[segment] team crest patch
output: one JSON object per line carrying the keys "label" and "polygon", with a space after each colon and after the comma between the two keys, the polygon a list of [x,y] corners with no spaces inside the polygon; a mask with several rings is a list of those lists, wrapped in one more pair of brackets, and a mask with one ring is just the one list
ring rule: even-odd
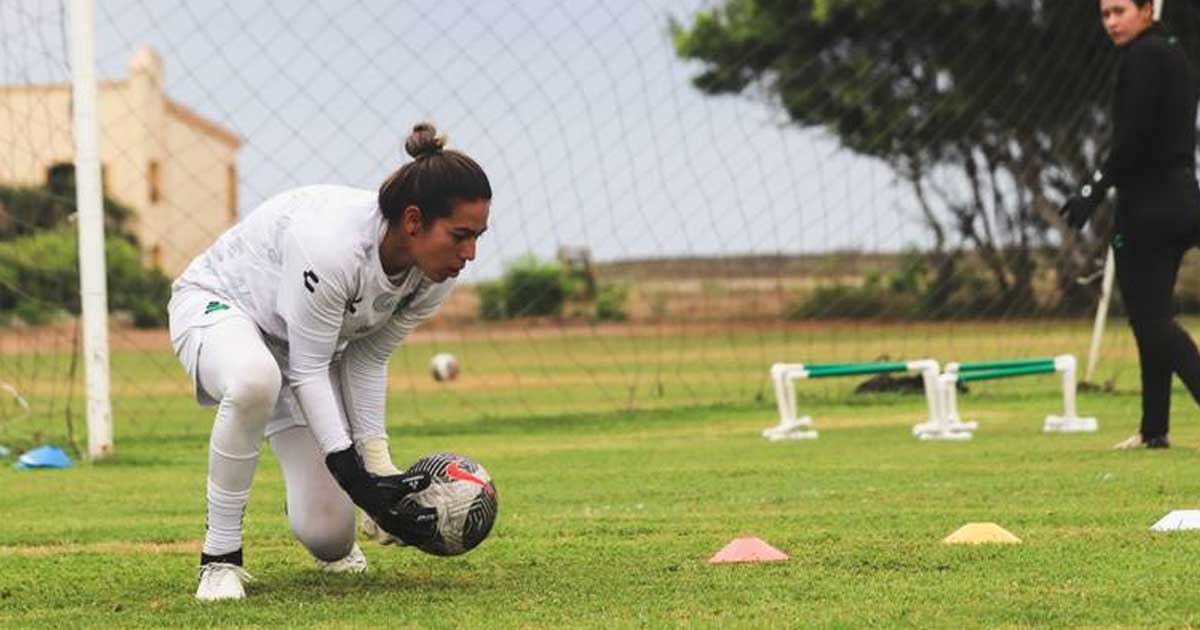
{"label": "team crest patch", "polygon": [[228,310],[231,308],[229,306],[221,302],[217,301],[210,301],[206,306],[204,313],[205,315],[224,310]]}
{"label": "team crest patch", "polygon": [[377,296],[373,303],[373,308],[375,312],[380,313],[388,312],[392,309],[394,296],[393,295],[384,293]]}

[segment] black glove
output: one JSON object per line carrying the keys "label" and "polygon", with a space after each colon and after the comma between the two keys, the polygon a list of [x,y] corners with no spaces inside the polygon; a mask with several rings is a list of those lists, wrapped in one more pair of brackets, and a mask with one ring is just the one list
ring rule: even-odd
{"label": "black glove", "polygon": [[376,476],[367,472],[356,450],[351,447],[344,450],[326,454],[326,464],[338,484],[350,497],[354,504],[362,509],[385,531],[408,544],[416,546],[427,543],[435,534],[437,517],[436,510],[419,506],[415,501],[405,499],[411,494],[425,489],[430,485],[431,479],[428,473],[403,473],[398,475]]}
{"label": "black glove", "polygon": [[1059,210],[1059,214],[1071,228],[1079,230],[1085,225],[1103,199],[1107,189],[1104,185],[1104,176],[1100,171],[1096,171],[1093,177],[1093,181],[1083,186],[1078,194],[1068,199]]}

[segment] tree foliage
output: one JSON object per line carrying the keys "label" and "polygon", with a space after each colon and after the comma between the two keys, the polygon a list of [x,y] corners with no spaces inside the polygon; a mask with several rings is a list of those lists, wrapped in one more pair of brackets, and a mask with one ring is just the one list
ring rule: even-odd
{"label": "tree foliage", "polygon": [[[5,241],[0,241],[0,313],[13,312],[33,325],[50,320],[57,312],[80,313],[80,286],[77,230],[64,226]],[[170,296],[170,279],[157,269],[147,269],[142,266],[140,253],[132,243],[116,235],[106,237],[105,250],[109,310],[129,313],[135,325],[142,327],[162,326],[166,324],[166,306]]]}
{"label": "tree foliage", "polygon": [[[48,187],[0,186],[0,241],[21,237],[58,226],[74,217],[76,203],[73,179],[61,180],[55,179]],[[103,202],[106,233],[136,243],[136,239],[126,226],[134,214],[131,209],[106,197]]]}
{"label": "tree foliage", "polygon": [[[679,56],[704,63],[693,84],[707,94],[766,94],[798,125],[826,129],[852,151],[883,160],[911,187],[935,243],[933,295],[946,294],[963,251],[972,251],[992,273],[1005,312],[1029,312],[1037,307],[1032,285],[1040,251],[1063,251],[1051,262],[1058,268],[1059,308],[1080,309],[1092,301],[1074,280],[1103,248],[1104,219],[1090,232],[1077,237],[1055,216],[1058,203],[1094,167],[1107,140],[1109,94],[1117,58],[1101,27],[1096,2],[1037,0],[940,0],[936,2],[885,2],[881,0],[727,0],[721,6],[695,14],[688,25],[672,19],[671,27]],[[1191,19],[1191,6],[1168,7],[1168,18]],[[964,182],[966,186],[946,186],[947,179]],[[1068,247],[1057,250],[1060,238]]]}
{"label": "tree foliage", "polygon": [[[44,323],[60,312],[76,313],[80,311],[78,237],[73,220],[75,213],[75,195],[73,173],[60,169],[54,171],[47,187],[0,186],[0,322],[14,314],[30,324]],[[166,324],[166,305],[170,295],[170,280],[159,269],[148,269],[143,266],[136,239],[126,224],[133,216],[131,209],[105,197],[103,204],[106,236],[105,249],[109,310],[127,312],[136,326],[161,326]]]}

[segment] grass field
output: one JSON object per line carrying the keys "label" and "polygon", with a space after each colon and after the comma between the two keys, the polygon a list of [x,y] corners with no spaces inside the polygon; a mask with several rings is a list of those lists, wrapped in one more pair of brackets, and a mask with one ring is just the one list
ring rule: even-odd
{"label": "grass field", "polygon": [[[921,443],[908,433],[925,412],[919,396],[852,396],[853,380],[805,383],[800,398],[823,432],[814,442],[766,443],[757,432],[776,421],[766,389],[766,365],[775,359],[822,360],[929,355],[945,360],[1074,352],[1083,359],[1088,330],[1083,325],[961,325],[948,337],[944,328],[866,326],[625,336],[523,335],[421,337],[394,362],[390,418],[394,457],[401,463],[440,449],[461,451],[483,461],[497,481],[502,508],[497,527],[481,548],[456,559],[434,558],[412,550],[364,546],[372,566],[367,576],[321,575],[287,530],[281,477],[269,452],[263,457],[246,520],[247,568],[256,576],[246,601],[200,606],[192,597],[202,525],[208,413],[189,400],[186,383],[165,350],[121,350],[114,355],[117,457],[63,471],[23,472],[0,466],[0,628],[103,627],[798,627],[1187,627],[1200,625],[1200,534],[1151,534],[1148,527],[1168,510],[1200,507],[1200,412],[1177,390],[1172,450],[1113,453],[1108,447],[1134,430],[1139,406],[1132,349],[1120,333],[1111,338],[1102,375],[1117,379],[1117,393],[1082,395],[1081,412],[1101,418],[1099,434],[1043,436],[1040,420],[1061,407],[1052,378],[983,383],[959,401],[964,415],[982,423],[973,442]],[[741,534],[759,536],[793,556],[787,563],[710,567],[705,558]],[[997,522],[1025,540],[1017,546],[950,547],[938,541],[972,520]],[[464,378],[449,387],[435,386],[424,373],[424,358],[443,349],[463,358]],[[55,374],[66,356],[21,357],[43,374]]]}

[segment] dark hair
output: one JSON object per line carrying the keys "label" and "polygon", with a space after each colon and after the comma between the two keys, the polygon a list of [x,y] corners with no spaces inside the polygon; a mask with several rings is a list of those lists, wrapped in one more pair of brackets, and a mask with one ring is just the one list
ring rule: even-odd
{"label": "dark hair", "polygon": [[445,139],[430,122],[416,124],[405,143],[405,151],[415,159],[397,170],[384,181],[379,190],[378,201],[382,214],[390,221],[399,220],[407,206],[417,206],[422,212],[422,224],[428,226],[436,220],[451,215],[454,203],[462,201],[491,200],[492,192],[488,178],[480,166],[472,158],[458,151],[444,149]]}

